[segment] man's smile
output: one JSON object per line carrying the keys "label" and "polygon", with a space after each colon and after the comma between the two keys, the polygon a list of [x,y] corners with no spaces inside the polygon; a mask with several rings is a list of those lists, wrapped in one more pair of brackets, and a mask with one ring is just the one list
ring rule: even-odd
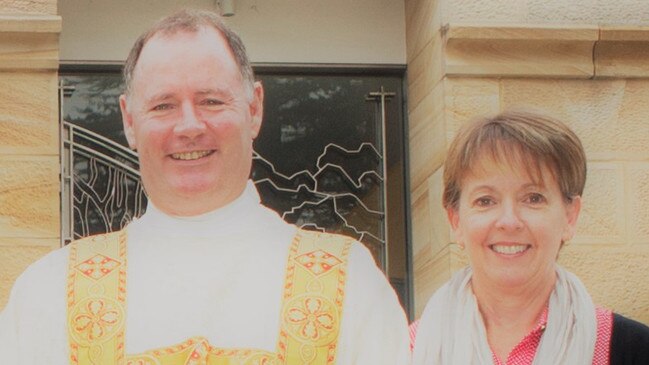
{"label": "man's smile", "polygon": [[216,151],[214,150],[204,150],[200,151],[195,151],[183,152],[175,153],[171,154],[172,159],[179,160],[196,160],[207,156],[212,154]]}

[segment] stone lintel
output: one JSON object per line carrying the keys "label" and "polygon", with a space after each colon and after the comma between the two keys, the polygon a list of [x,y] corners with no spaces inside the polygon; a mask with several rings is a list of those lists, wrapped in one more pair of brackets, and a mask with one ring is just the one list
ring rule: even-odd
{"label": "stone lintel", "polygon": [[531,77],[554,78],[608,78],[612,77],[639,78],[649,77],[649,64],[645,61],[649,55],[649,27],[620,26],[530,25],[502,24],[448,24],[440,29],[444,44],[443,59],[445,77]]}
{"label": "stone lintel", "polygon": [[59,35],[61,31],[62,21],[60,16],[31,14],[29,15],[0,15],[0,71],[32,70],[37,71],[47,70],[52,71],[58,70],[59,62]]}

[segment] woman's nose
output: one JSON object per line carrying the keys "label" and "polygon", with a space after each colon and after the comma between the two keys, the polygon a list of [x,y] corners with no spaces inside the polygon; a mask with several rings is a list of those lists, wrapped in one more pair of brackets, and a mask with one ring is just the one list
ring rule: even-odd
{"label": "woman's nose", "polygon": [[502,202],[498,214],[496,225],[497,228],[505,230],[517,230],[522,228],[523,224],[521,219],[519,210],[517,208],[516,204],[512,202]]}

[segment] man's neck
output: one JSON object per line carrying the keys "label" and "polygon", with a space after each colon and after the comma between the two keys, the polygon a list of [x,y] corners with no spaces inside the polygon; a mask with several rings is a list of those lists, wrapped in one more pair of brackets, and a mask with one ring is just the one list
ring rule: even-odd
{"label": "man's neck", "polygon": [[241,197],[245,191],[245,186],[226,196],[216,197],[210,196],[206,197],[201,195],[179,196],[174,199],[151,199],[156,208],[166,215],[178,217],[196,217],[216,211],[228,206]]}

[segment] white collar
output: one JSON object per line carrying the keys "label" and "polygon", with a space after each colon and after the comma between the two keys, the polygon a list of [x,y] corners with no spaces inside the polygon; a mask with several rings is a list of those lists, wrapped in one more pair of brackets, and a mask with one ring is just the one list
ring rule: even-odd
{"label": "white collar", "polygon": [[238,234],[263,226],[268,223],[273,217],[278,218],[276,213],[261,205],[259,195],[253,182],[249,180],[242,194],[232,202],[216,210],[195,216],[183,217],[170,215],[160,210],[149,201],[146,213],[138,219],[133,221],[129,226],[129,235],[131,232],[150,236],[185,237],[209,237]]}

